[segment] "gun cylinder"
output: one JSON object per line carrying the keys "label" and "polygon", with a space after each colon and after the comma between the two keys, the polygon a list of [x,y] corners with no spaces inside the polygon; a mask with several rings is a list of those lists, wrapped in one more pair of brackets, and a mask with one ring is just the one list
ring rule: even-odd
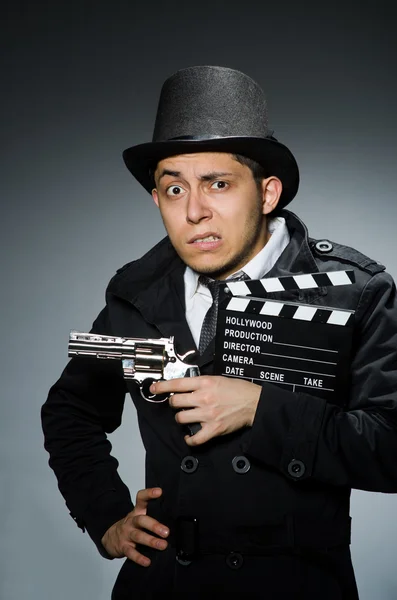
{"label": "gun cylinder", "polygon": [[164,355],[146,354],[137,353],[135,357],[135,366],[137,370],[147,370],[151,372],[162,372],[164,365]]}

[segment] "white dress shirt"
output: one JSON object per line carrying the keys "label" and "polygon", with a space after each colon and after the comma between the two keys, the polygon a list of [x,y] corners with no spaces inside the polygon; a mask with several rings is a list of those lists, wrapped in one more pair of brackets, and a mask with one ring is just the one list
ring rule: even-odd
{"label": "white dress shirt", "polygon": [[[268,221],[268,231],[271,237],[262,250],[241,269],[251,279],[261,279],[270,271],[291,239],[284,218],[280,217],[276,217]],[[212,298],[209,288],[198,282],[200,274],[186,266],[184,277],[186,314],[186,319],[197,347],[198,347],[201,329],[205,315],[212,303]],[[234,273],[229,277],[232,278],[238,273]]]}

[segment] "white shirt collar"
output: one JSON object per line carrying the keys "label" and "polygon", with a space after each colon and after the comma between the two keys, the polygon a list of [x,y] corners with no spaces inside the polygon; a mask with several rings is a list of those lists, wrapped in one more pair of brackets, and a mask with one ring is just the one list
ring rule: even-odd
{"label": "white shirt collar", "polygon": [[[264,277],[266,273],[270,271],[289,242],[290,238],[284,217],[276,217],[268,221],[268,232],[272,235],[261,251],[239,271],[229,276],[234,277],[238,272],[243,271],[247,274],[250,279],[260,279]],[[198,282],[200,274],[186,266],[184,277],[186,299],[192,298],[196,292],[211,296],[209,289]]]}

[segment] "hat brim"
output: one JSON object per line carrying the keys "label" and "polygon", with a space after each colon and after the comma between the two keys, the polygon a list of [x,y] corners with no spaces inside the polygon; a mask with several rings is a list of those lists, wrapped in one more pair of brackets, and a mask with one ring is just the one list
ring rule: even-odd
{"label": "hat brim", "polygon": [[162,159],[181,154],[200,152],[224,152],[243,155],[254,160],[263,166],[269,174],[277,177],[281,180],[283,188],[278,207],[283,208],[292,200],[298,191],[299,183],[299,170],[295,158],[288,148],[273,138],[253,137],[228,137],[205,139],[183,139],[154,142],[137,145],[127,149],[123,153],[123,159],[130,172],[150,194],[153,187],[153,181],[149,170],[155,168],[158,162]]}

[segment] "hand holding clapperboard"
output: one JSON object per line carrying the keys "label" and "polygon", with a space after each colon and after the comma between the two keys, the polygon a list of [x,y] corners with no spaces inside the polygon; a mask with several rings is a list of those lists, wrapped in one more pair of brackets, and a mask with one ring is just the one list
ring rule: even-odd
{"label": "hand holding clapperboard", "polygon": [[[354,311],[301,303],[283,302],[281,293],[295,289],[306,289],[328,286],[349,285],[355,282],[354,270],[332,272],[233,282],[227,282],[228,298],[219,305],[214,364],[216,374],[244,378],[256,383],[265,381],[279,385],[291,391],[310,393],[331,400],[337,404],[345,397],[349,385],[350,365]],[[268,292],[280,292],[280,300],[265,299]]]}

